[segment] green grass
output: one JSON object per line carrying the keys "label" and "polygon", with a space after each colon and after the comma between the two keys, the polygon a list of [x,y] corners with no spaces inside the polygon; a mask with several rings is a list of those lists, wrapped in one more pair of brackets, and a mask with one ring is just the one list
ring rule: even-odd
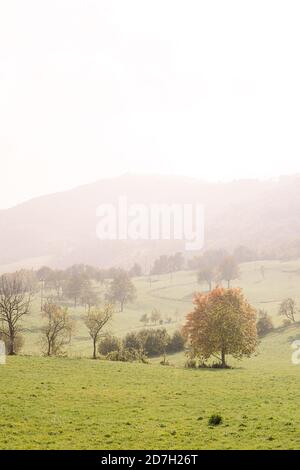
{"label": "green grass", "polygon": [[[155,364],[128,364],[86,359],[19,357],[8,358],[8,363],[0,368],[0,449],[224,449],[296,449],[300,447],[299,411],[300,391],[300,368],[291,363],[291,340],[300,336],[300,327],[296,326],[270,335],[263,340],[258,356],[235,364],[235,368],[230,370],[194,370]],[[215,427],[209,426],[208,419],[215,413],[222,416],[222,424]]]}
{"label": "green grass", "polygon": [[[300,449],[300,409],[300,367],[291,363],[292,341],[300,338],[300,324],[283,329],[279,328],[263,339],[255,357],[238,362],[231,360],[232,370],[198,370],[184,369],[185,355],[181,353],[169,357],[170,366],[161,366],[158,358],[149,364],[126,364],[87,359],[92,349],[86,330],[80,318],[84,310],[79,308],[71,312],[77,319],[77,331],[70,350],[72,358],[48,358],[24,356],[8,358],[7,364],[0,367],[0,449],[232,449]],[[170,276],[159,276],[150,284],[146,278],[135,279],[138,292],[137,302],[127,307],[123,313],[117,313],[110,328],[112,333],[120,335],[142,327],[139,320],[142,313],[150,313],[153,307],[159,308],[163,314],[170,314],[179,309],[179,321],[166,327],[174,330],[180,326],[186,313],[192,308],[191,300],[193,292],[199,288],[195,281],[195,273],[182,272],[174,275],[171,283]],[[285,297],[292,296],[299,300],[298,290],[300,261],[284,262],[264,262],[267,279],[261,280],[259,263],[249,263],[242,266],[242,277],[233,285],[240,285],[252,304],[258,308],[265,308],[273,316],[276,326],[281,321],[277,314],[279,302]],[[26,329],[26,354],[40,352],[38,328],[40,324],[39,299],[35,298],[33,311],[24,324]],[[222,424],[210,427],[209,418],[214,414],[222,416]],[[76,358],[76,354],[87,357]]]}

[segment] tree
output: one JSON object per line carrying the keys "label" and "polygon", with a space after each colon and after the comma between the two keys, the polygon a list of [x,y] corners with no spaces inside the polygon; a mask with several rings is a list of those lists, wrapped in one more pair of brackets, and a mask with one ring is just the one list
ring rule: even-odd
{"label": "tree", "polygon": [[74,307],[76,308],[78,304],[78,300],[82,298],[85,291],[86,291],[90,284],[90,282],[85,275],[86,274],[78,273],[73,273],[67,280],[64,286],[64,293],[65,297],[74,301]]}
{"label": "tree", "polygon": [[24,280],[20,273],[16,273],[12,274],[8,274],[0,276],[0,333],[6,340],[8,355],[16,355],[16,341],[20,342],[20,324],[23,317],[29,314],[32,297],[32,293],[28,284]]}
{"label": "tree", "polygon": [[189,341],[191,358],[200,358],[203,362],[212,357],[216,357],[220,362],[223,368],[227,367],[226,360],[226,355],[231,355],[236,358],[249,357],[255,350],[257,344],[256,313],[246,300],[240,289],[226,289],[218,287],[208,294],[196,294],[194,301],[195,306],[193,311],[187,315],[187,320],[183,330],[186,337]]}
{"label": "tree", "polygon": [[98,347],[98,351],[100,355],[105,356],[106,356],[111,353],[116,351],[120,351],[121,347],[121,343],[119,339],[115,336],[109,335],[105,335],[104,337],[100,339]]}
{"label": "tree", "polygon": [[137,263],[135,263],[132,267],[129,272],[129,276],[132,277],[140,277],[142,274],[142,270],[141,266]]}
{"label": "tree", "polygon": [[233,256],[227,256],[221,264],[219,269],[220,275],[221,280],[223,280],[227,281],[228,287],[229,289],[230,287],[230,282],[233,280],[237,279],[239,276],[239,269],[238,264]]}
{"label": "tree", "polygon": [[177,252],[173,257],[173,258],[172,262],[174,271],[180,271],[184,269],[185,261],[183,254],[181,252]]}
{"label": "tree", "polygon": [[147,356],[152,357],[163,355],[165,357],[167,345],[169,344],[170,338],[165,328],[151,329],[145,329],[140,331],[137,335],[137,340],[141,346],[140,347]]}
{"label": "tree", "polygon": [[42,315],[46,322],[42,329],[42,341],[45,355],[50,356],[63,354],[64,347],[70,343],[73,331],[74,331],[74,323],[70,316],[67,308],[63,308],[59,306],[51,301],[47,301],[43,306],[42,311]]}
{"label": "tree", "polygon": [[160,311],[156,309],[153,309],[152,313],[151,314],[151,320],[156,326],[156,323],[160,321],[162,317]]}
{"label": "tree", "polygon": [[133,302],[136,296],[136,289],[129,276],[125,271],[120,270],[115,276],[110,284],[109,289],[106,295],[106,298],[108,301],[113,303],[118,302],[120,303],[120,311],[123,312],[125,304],[129,302]]}
{"label": "tree", "polygon": [[171,354],[184,350],[186,340],[184,336],[181,331],[175,331],[172,337],[170,337],[167,348],[167,352]]}
{"label": "tree", "polygon": [[282,316],[286,317],[287,320],[291,322],[295,322],[295,315],[297,312],[296,304],[295,300],[291,298],[284,299],[281,304],[279,310],[279,315]]}
{"label": "tree", "polygon": [[174,313],[174,317],[176,323],[177,321],[178,323],[180,316],[178,309],[176,309]]}
{"label": "tree", "polygon": [[271,318],[265,310],[259,310],[258,313],[257,329],[257,333],[259,337],[261,337],[265,335],[274,329],[273,323]]}
{"label": "tree", "polygon": [[161,255],[159,258],[154,261],[154,264],[151,270],[151,274],[157,275],[161,274],[165,274],[171,272],[170,259],[167,255]]}
{"label": "tree", "polygon": [[254,251],[245,246],[241,245],[234,250],[234,254],[233,255],[234,257],[237,261],[239,263],[254,261],[256,258],[257,260],[257,253]]}
{"label": "tree", "polygon": [[55,290],[57,299],[60,299],[61,295],[62,295],[65,278],[65,274],[64,271],[60,270],[53,270],[51,274],[49,275],[47,283],[48,287],[49,287]]}
{"label": "tree", "polygon": [[149,322],[149,318],[147,314],[146,313],[142,315],[140,319],[140,323],[141,322],[146,326]]}
{"label": "tree", "polygon": [[212,289],[212,283],[215,279],[216,276],[215,271],[212,267],[204,267],[198,272],[197,277],[198,283],[207,282],[209,290],[210,292]]}
{"label": "tree", "polygon": [[90,283],[92,282],[86,282],[84,286],[82,288],[81,301],[85,307],[89,312],[91,309],[91,307],[95,307],[98,305],[100,298],[99,300],[99,295],[94,288],[94,286]]}
{"label": "tree", "polygon": [[89,331],[89,334],[92,339],[93,343],[93,359],[96,359],[97,344],[103,334],[102,333],[104,327],[108,324],[112,317],[113,313],[113,309],[112,305],[108,304],[101,308],[97,308],[91,309],[85,318],[84,322]]}

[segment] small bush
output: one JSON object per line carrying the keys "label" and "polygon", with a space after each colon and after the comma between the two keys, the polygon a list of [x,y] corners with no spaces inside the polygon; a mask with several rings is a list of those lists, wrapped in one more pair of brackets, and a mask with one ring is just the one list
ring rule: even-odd
{"label": "small bush", "polygon": [[147,357],[142,353],[138,351],[131,349],[121,349],[118,351],[114,351],[109,353],[106,357],[106,359],[111,361],[128,362],[140,362],[147,363]]}
{"label": "small bush", "polygon": [[143,349],[143,341],[140,333],[130,332],[124,338],[122,344],[124,349],[128,349],[141,350]]}
{"label": "small bush", "polygon": [[223,419],[221,415],[217,414],[212,414],[214,415],[211,415],[208,421],[208,424],[211,426],[216,426],[220,425],[223,421]]}
{"label": "small bush", "polygon": [[109,335],[102,339],[99,344],[98,349],[99,354],[103,356],[106,356],[111,353],[119,351],[121,347],[119,339],[117,337]]}
{"label": "small bush", "polygon": [[185,368],[189,368],[193,369],[197,368],[197,361],[194,359],[190,359],[188,360],[187,360],[185,364]]}
{"label": "small bush", "polygon": [[256,325],[257,327],[257,333],[259,337],[261,337],[267,334],[273,330],[274,326],[271,318],[266,311],[262,310],[261,309],[258,313],[258,320]]}
{"label": "small bush", "polygon": [[170,338],[169,343],[167,347],[167,352],[170,353],[174,353],[183,351],[185,346],[185,342],[186,342],[185,338],[180,331],[175,331],[172,337]]}

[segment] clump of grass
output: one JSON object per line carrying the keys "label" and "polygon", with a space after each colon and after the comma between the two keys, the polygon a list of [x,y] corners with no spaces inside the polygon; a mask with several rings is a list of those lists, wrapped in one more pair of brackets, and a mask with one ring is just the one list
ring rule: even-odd
{"label": "clump of grass", "polygon": [[208,421],[208,424],[211,426],[217,426],[221,424],[222,424],[223,420],[222,416],[218,414],[214,414],[212,415],[211,415]]}

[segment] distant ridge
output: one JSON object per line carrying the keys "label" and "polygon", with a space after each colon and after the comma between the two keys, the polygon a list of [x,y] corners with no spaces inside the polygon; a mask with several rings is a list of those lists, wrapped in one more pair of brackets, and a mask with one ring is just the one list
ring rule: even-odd
{"label": "distant ridge", "polygon": [[151,175],[134,175],[129,174],[114,178],[107,178],[66,191],[35,198],[9,209],[0,211],[0,264],[16,263],[31,258],[47,257],[52,266],[64,266],[81,262],[103,266],[122,265],[129,265],[136,261],[149,264],[157,255],[182,249],[182,244],[174,241],[154,242],[137,241],[127,243],[123,241],[101,242],[96,238],[96,209],[101,203],[116,202],[119,196],[126,195],[129,201],[136,203],[170,203],[198,202],[204,204],[206,216],[205,225],[205,247],[233,249],[239,245],[243,245],[271,256],[287,246],[298,247],[300,236],[300,175],[288,176],[265,181],[251,180],[234,181],[230,183],[210,183],[187,177]]}

